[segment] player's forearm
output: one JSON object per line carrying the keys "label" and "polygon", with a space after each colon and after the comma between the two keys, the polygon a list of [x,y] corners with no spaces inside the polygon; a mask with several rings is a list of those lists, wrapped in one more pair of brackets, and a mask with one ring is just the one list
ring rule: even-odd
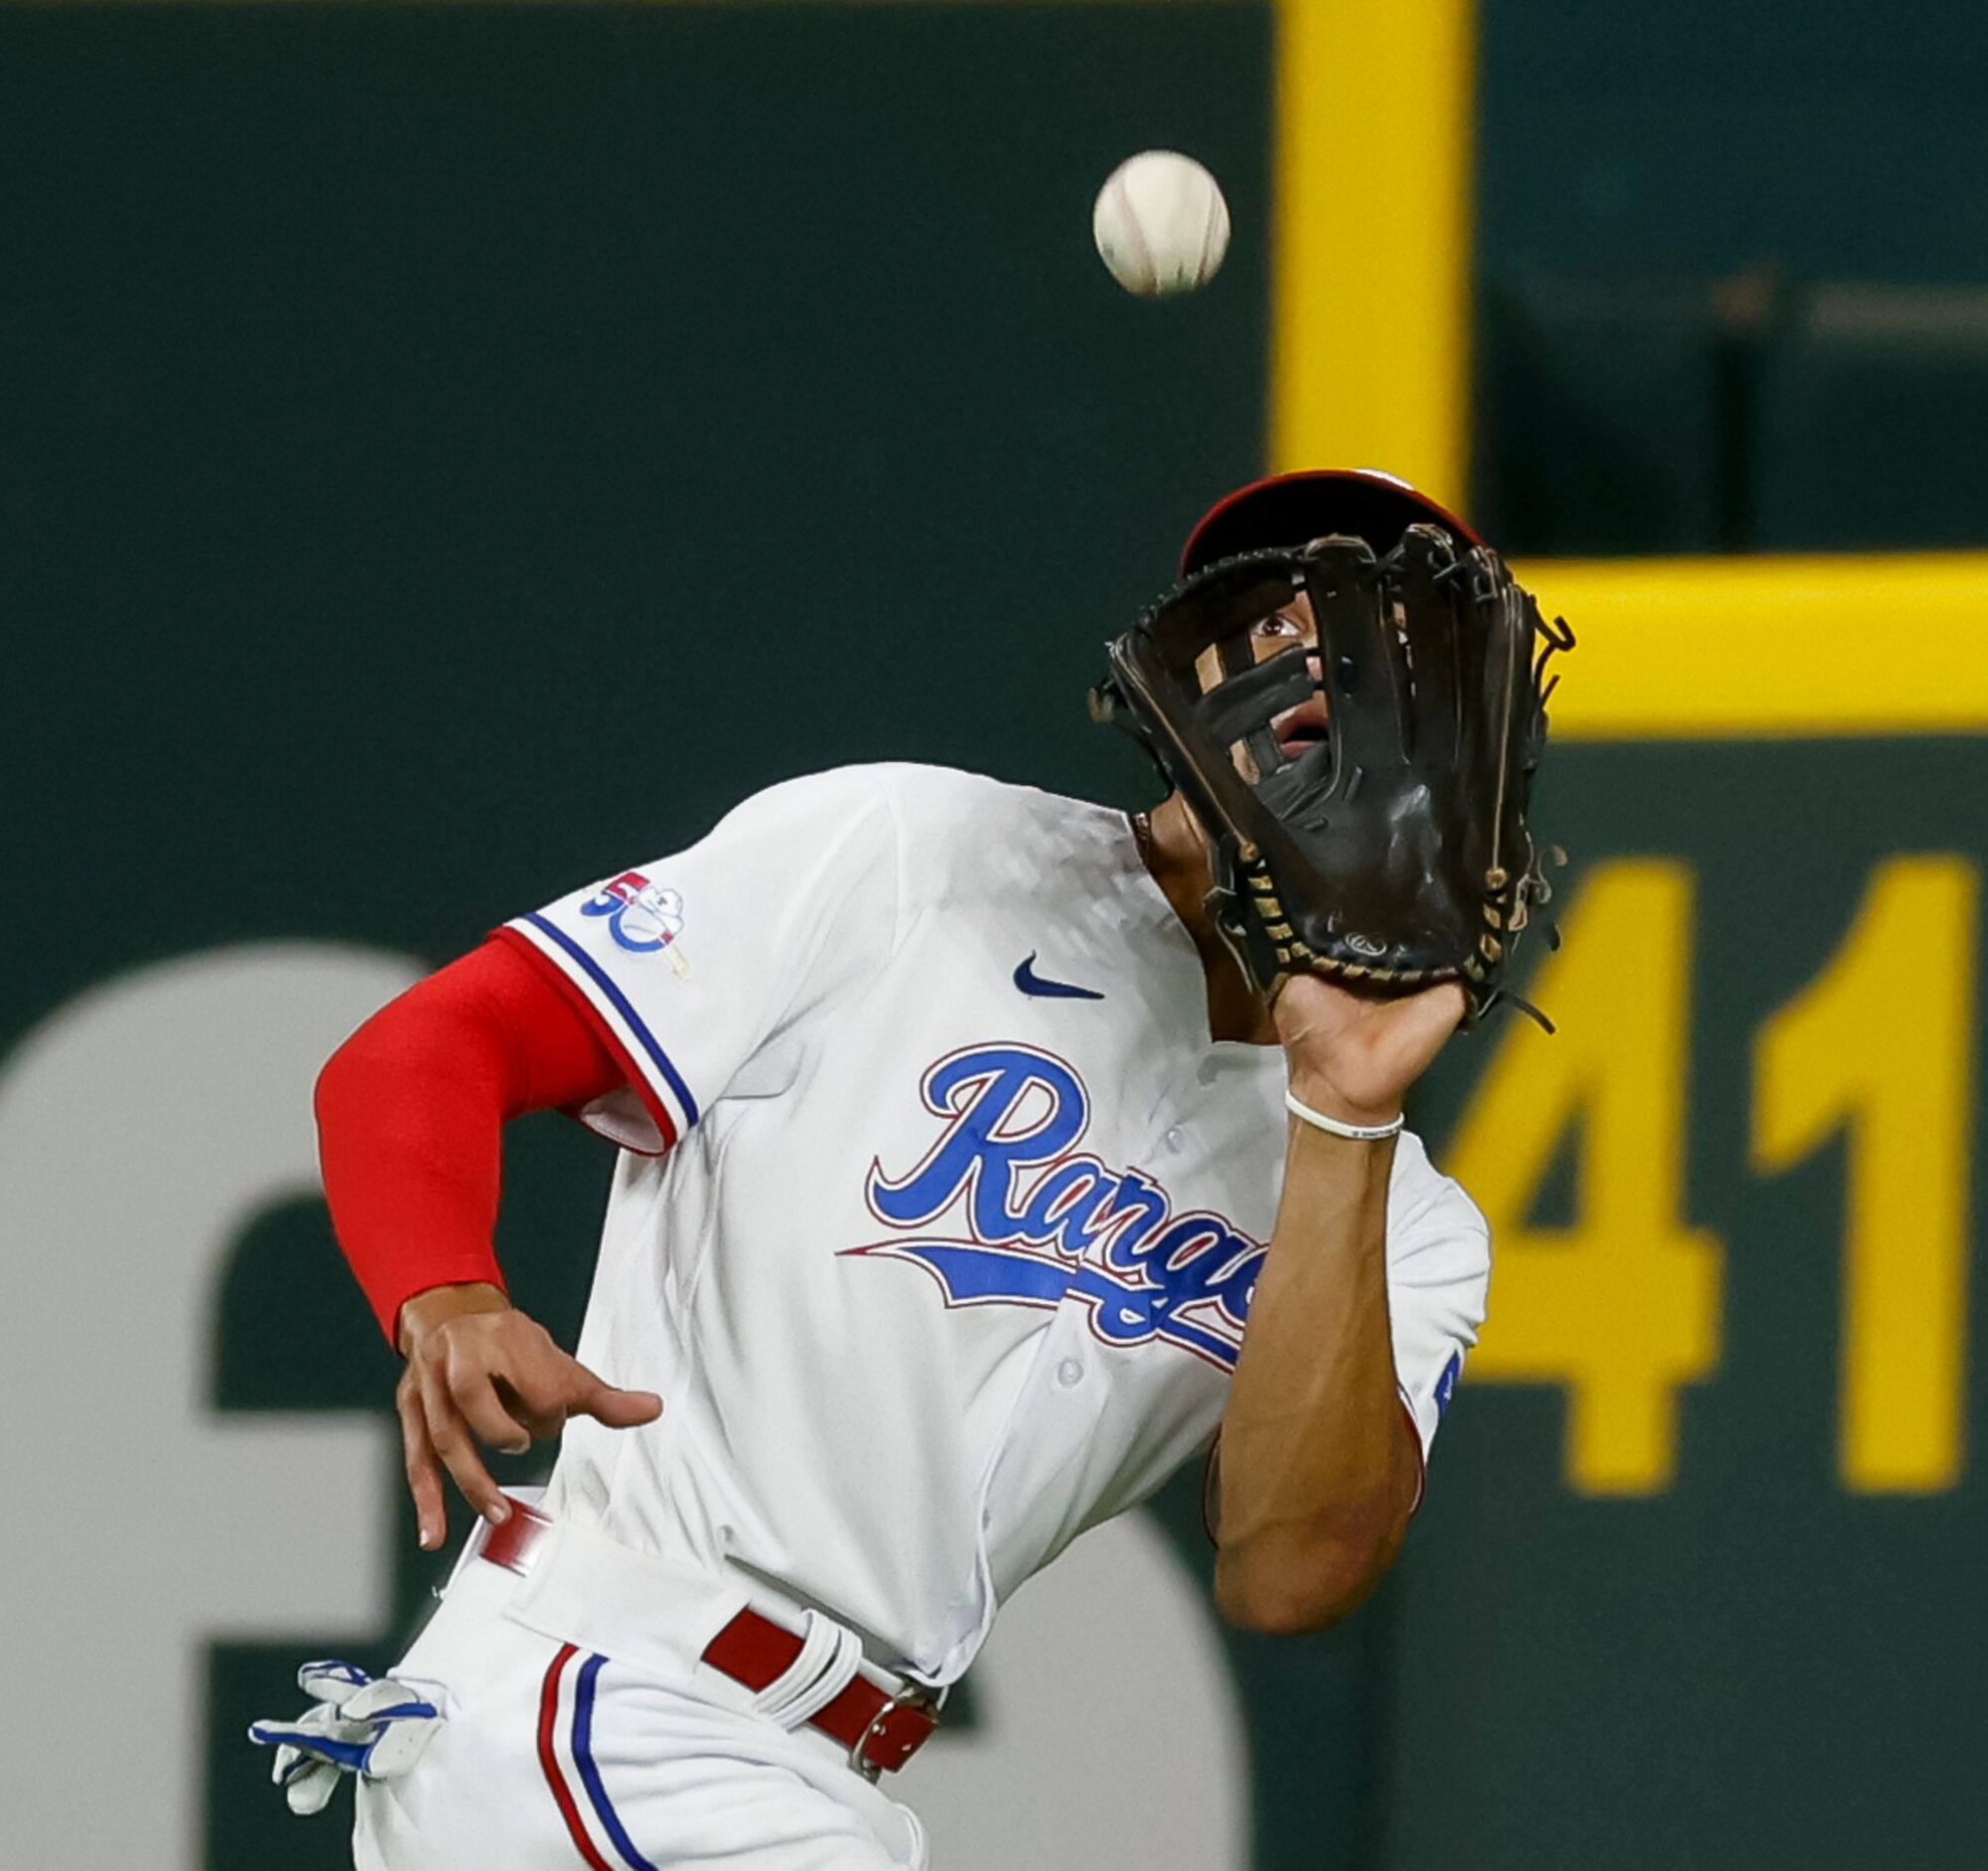
{"label": "player's forearm", "polygon": [[1393,1144],[1347,1142],[1295,1124],[1273,1240],[1257,1285],[1222,1434],[1218,1481],[1218,1599],[1231,1621],[1267,1631],[1322,1630],[1348,1613],[1370,1592],[1398,1548],[1419,1484],[1419,1455],[1398,1397],[1389,1328],[1385,1249],[1386,1202]]}
{"label": "player's forearm", "polygon": [[589,1020],[519,945],[494,939],[424,980],[369,1020],[333,1057],[320,1077],[316,1101],[325,1189],[337,1237],[389,1340],[397,1341],[400,1308],[417,1293],[445,1286],[502,1285],[492,1239],[498,1204],[503,1125],[526,1111],[581,1106],[624,1083],[624,1073]]}
{"label": "player's forearm", "polygon": [[502,1114],[491,1038],[464,1021],[429,1032],[398,1002],[359,1030],[329,1061],[318,1081],[316,1101],[322,1175],[335,1234],[387,1338],[397,1342],[400,1308],[417,1293],[449,1285],[502,1285],[493,1239],[500,1182]]}

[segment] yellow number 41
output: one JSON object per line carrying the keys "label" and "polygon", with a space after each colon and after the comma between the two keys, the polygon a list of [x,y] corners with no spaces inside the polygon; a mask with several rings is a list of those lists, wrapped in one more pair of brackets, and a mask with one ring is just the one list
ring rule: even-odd
{"label": "yellow number 41", "polygon": [[[1694,878],[1688,865],[1640,859],[1597,867],[1566,918],[1567,946],[1542,969],[1530,991],[1555,1013],[1558,1037],[1515,1022],[1489,1066],[1451,1144],[1447,1166],[1484,1208],[1494,1231],[1492,1320],[1470,1365],[1472,1378],[1561,1385],[1568,1392],[1566,1478],[1585,1494],[1648,1494],[1670,1485],[1677,1470],[1679,1389],[1708,1377],[1719,1359],[1722,1249],[1716,1236],[1684,1219]],[[1952,1486],[1961,1472],[1978,873],[1966,859],[1902,856],[1878,867],[1847,936],[1819,977],[1763,1025],[1755,1046],[1751,1166],[1762,1176],[1789,1170],[1841,1135],[1847,1141],[1839,1453],[1841,1478],[1851,1491],[1928,1492]],[[1579,1125],[1574,1223],[1547,1228],[1529,1220],[1542,1185],[1570,1128]]]}

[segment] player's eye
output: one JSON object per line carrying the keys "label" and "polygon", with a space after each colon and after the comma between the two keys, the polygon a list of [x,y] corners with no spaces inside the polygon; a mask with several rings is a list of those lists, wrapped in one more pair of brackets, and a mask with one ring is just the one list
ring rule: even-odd
{"label": "player's eye", "polygon": [[1259,621],[1254,628],[1254,634],[1261,639],[1295,640],[1303,634],[1302,627],[1297,620],[1280,611],[1270,615]]}

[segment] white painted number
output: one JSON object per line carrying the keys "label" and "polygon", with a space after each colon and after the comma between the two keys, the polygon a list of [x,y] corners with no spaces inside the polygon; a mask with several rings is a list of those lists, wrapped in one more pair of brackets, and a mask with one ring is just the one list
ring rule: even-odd
{"label": "white painted number", "polygon": [[388,1539],[395,1460],[392,1426],[383,1417],[218,1417],[205,1407],[217,1291],[228,1245],[260,1210],[318,1188],[309,1099],[315,1069],[346,1032],[415,977],[413,964],[363,949],[285,943],[227,949],[148,967],[80,996],[40,1024],[0,1064],[0,1203],[7,1229],[0,1284],[8,1347],[0,1371],[10,1464],[0,1524],[0,1644],[18,1707],[0,1756],[6,1863],[196,1871],[204,1744],[203,1650],[212,1639],[378,1639],[390,1608]]}

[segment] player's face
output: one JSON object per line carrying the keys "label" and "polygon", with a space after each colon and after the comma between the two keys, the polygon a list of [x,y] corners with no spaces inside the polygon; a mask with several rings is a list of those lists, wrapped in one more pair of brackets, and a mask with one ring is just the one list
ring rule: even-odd
{"label": "player's face", "polygon": [[[1257,663],[1261,663],[1298,644],[1315,650],[1318,637],[1308,593],[1298,592],[1291,601],[1256,624],[1251,635]],[[1326,706],[1322,691],[1315,689],[1310,697],[1272,718],[1272,729],[1285,758],[1293,758],[1325,735]],[[1315,656],[1307,665],[1315,683],[1321,674]]]}

